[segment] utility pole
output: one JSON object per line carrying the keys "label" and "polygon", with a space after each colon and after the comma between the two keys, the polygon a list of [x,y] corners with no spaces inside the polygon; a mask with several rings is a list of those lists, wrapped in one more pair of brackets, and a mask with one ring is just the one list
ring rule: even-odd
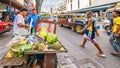
{"label": "utility pole", "polygon": [[40,4],[41,0],[36,0],[36,9],[38,14],[40,14],[41,9],[41,5]]}
{"label": "utility pole", "polygon": [[78,0],[78,10],[80,7],[80,0]]}
{"label": "utility pole", "polygon": [[91,1],[92,0],[89,0],[89,6],[92,6]]}
{"label": "utility pole", "polygon": [[10,2],[9,6],[10,4],[9,9],[9,13],[11,13],[11,0],[10,1]]}
{"label": "utility pole", "polygon": [[72,0],[70,0],[71,6],[71,11],[72,9]]}

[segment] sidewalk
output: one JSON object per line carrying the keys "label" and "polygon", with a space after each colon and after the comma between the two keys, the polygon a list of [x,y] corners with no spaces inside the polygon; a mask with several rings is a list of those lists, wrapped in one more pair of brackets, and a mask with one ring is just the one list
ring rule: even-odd
{"label": "sidewalk", "polygon": [[59,62],[58,68],[105,68],[103,66],[94,60],[93,60],[89,58],[84,58],[80,60],[76,60],[76,59],[72,57],[67,54],[58,54],[58,64]]}

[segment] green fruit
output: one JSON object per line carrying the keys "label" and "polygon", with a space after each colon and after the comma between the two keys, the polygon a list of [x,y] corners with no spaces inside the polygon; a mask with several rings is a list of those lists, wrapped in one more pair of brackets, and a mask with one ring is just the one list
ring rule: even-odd
{"label": "green fruit", "polygon": [[17,45],[19,44],[12,46],[9,48],[14,52],[21,52],[22,48],[22,45]]}
{"label": "green fruit", "polygon": [[47,36],[46,41],[50,44],[52,44],[56,42],[57,40],[57,35],[52,33],[49,33]]}
{"label": "green fruit", "polygon": [[38,47],[40,43],[39,42],[35,42],[32,46],[33,51],[34,50],[38,49]]}
{"label": "green fruit", "polygon": [[50,44],[48,44],[48,49],[52,49],[52,45]]}
{"label": "green fruit", "polygon": [[24,50],[24,51],[28,51],[32,49],[32,46],[29,44],[25,44],[24,46],[23,44]]}
{"label": "green fruit", "polygon": [[52,48],[56,50],[61,50],[59,49],[63,47],[62,46],[58,41],[56,42],[53,44],[52,43]]}
{"label": "green fruit", "polygon": [[38,45],[38,50],[41,51],[43,51],[45,47],[44,43],[40,43],[39,47]]}
{"label": "green fruit", "polygon": [[44,37],[42,38],[46,39],[48,32],[44,30],[42,30],[39,32],[39,36]]}
{"label": "green fruit", "polygon": [[22,54],[18,56],[19,58],[23,57],[23,54]]}
{"label": "green fruit", "polygon": [[23,52],[13,52],[13,56],[16,57],[23,57]]}

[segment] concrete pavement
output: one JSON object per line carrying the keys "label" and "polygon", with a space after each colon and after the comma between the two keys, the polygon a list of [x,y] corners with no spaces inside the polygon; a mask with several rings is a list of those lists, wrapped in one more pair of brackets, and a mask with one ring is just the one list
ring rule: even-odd
{"label": "concrete pavement", "polygon": [[[91,60],[93,60],[94,63],[95,61],[97,65],[98,65],[100,66],[95,68],[118,68],[119,68],[120,64],[119,61],[120,63],[120,57],[115,57],[110,54],[110,53],[114,51],[113,47],[111,46],[108,39],[110,38],[108,37],[103,29],[99,30],[100,36],[95,38],[97,39],[95,40],[98,40],[98,44],[99,43],[101,48],[102,48],[105,53],[107,57],[108,58],[101,58],[96,56],[97,50],[94,45],[90,42],[87,42],[86,47],[85,49],[81,48],[80,45],[82,42],[83,37],[81,36],[84,36],[71,31],[70,29],[63,27],[58,27],[57,29],[57,33],[59,37],[59,39],[62,43],[68,50],[68,55],[72,57],[72,59],[73,57],[75,62],[80,61],[85,59],[88,58]],[[95,67],[87,67],[89,68],[93,68]],[[95,66],[94,64],[93,66]]]}

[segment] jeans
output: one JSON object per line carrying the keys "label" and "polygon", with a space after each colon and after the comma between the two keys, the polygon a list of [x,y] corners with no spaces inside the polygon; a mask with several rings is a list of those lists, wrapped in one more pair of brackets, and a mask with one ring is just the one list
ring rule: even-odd
{"label": "jeans", "polygon": [[110,36],[110,39],[109,40],[111,44],[114,48],[116,52],[120,52],[120,35],[117,37],[114,36],[114,34],[113,32]]}

